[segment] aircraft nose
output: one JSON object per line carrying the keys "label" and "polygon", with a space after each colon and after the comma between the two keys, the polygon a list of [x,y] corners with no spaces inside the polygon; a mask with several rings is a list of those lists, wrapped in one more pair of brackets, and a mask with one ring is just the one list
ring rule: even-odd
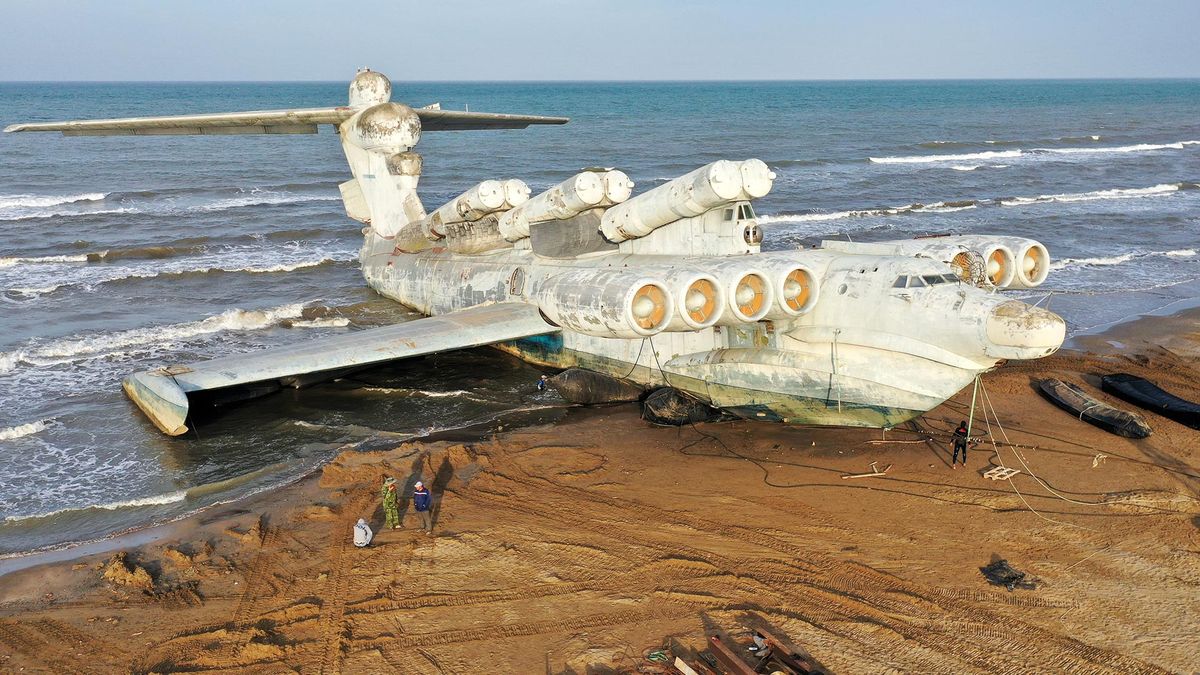
{"label": "aircraft nose", "polygon": [[1066,327],[1062,318],[1051,312],[1016,300],[1004,302],[992,309],[985,322],[986,335],[989,342],[999,348],[996,356],[1013,359],[1036,358],[1051,353],[1060,347],[1065,337]]}

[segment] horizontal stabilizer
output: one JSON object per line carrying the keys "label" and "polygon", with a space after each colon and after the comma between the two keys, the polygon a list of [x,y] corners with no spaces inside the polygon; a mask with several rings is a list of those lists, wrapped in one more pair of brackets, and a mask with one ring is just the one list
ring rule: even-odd
{"label": "horizontal stabilizer", "polygon": [[[14,124],[5,128],[4,132],[46,132],[59,131],[68,136],[153,135],[313,134],[317,132],[317,124],[339,125],[361,109],[343,106],[339,107],[149,117]],[[484,130],[489,129],[521,129],[533,124],[565,124],[569,118],[427,109],[416,109],[424,131]]]}
{"label": "horizontal stabilizer", "polygon": [[445,315],[424,318],[396,325],[358,331],[326,338],[181,366],[174,366],[133,374],[122,382],[125,392],[159,429],[172,436],[187,432],[188,394],[260,382],[276,382],[302,375],[343,370],[417,356],[478,346],[555,332],[560,329],[545,322],[536,306],[519,303],[501,303],[474,307]]}

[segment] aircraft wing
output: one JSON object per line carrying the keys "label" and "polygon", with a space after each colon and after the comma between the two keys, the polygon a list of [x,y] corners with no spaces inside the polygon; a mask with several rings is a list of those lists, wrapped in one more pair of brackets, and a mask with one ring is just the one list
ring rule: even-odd
{"label": "aircraft wing", "polygon": [[124,380],[123,387],[130,399],[166,434],[174,436],[187,432],[188,394],[242,385],[267,382],[284,385],[297,376],[341,371],[388,361],[551,333],[561,330],[547,323],[536,306],[519,303],[507,302],[474,307],[452,313],[384,327],[363,330],[288,346],[273,348],[191,364],[173,366],[133,374]]}
{"label": "aircraft wing", "polygon": [[[318,124],[338,125],[353,116],[359,108],[337,107],[188,115],[160,117],[145,117],[16,124],[5,127],[4,132],[59,131],[66,136],[163,135],[310,134],[316,134]],[[521,129],[533,124],[565,124],[569,118],[443,110],[426,108],[414,110],[421,119],[423,131],[481,130],[488,129]]]}

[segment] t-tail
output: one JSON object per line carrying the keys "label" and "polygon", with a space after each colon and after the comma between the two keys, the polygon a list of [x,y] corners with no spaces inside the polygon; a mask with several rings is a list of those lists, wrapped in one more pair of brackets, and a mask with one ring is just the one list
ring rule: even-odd
{"label": "t-tail", "polygon": [[[6,127],[5,132],[59,131],[68,136],[114,136],[286,134],[314,134],[321,123],[335,126],[354,178],[339,185],[348,216],[369,226],[370,236],[391,239],[407,223],[424,219],[426,215],[416,191],[422,167],[421,157],[413,151],[423,131],[521,129],[536,124],[564,125],[568,118],[442,110],[438,105],[417,108],[391,101],[392,85],[384,74],[364,69],[350,82],[348,104],[336,107],[19,124]],[[264,391],[337,374],[390,360],[554,332],[533,306],[504,304],[459,313],[454,316],[360,331],[295,345],[186,365],[173,365],[128,376],[122,384],[127,394],[159,429],[172,436],[186,432],[190,394],[253,385]]]}
{"label": "t-tail", "polygon": [[371,226],[375,234],[388,239],[408,222],[424,218],[425,212],[416,191],[422,165],[421,156],[412,151],[425,131],[520,129],[537,124],[565,125],[569,118],[443,110],[436,104],[418,109],[391,100],[392,84],[384,74],[365,69],[359,71],[349,86],[348,106],[153,117],[14,124],[5,128],[4,132],[61,131],[65,136],[315,134],[319,124],[330,124],[337,129],[353,178],[339,185],[348,216]]}

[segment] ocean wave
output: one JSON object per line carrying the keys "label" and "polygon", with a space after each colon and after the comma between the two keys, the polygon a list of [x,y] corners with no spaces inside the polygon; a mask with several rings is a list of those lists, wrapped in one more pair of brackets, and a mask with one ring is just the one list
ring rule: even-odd
{"label": "ocean wave", "polygon": [[1085,193],[1071,193],[1030,197],[1014,197],[995,199],[974,199],[939,201],[928,203],[915,203],[903,206],[820,213],[804,213],[758,214],[757,221],[762,225],[781,223],[821,222],[853,218],[860,218],[920,213],[947,213],[975,208],[981,206],[1014,206],[1060,202],[1064,203],[1088,201],[1153,197],[1170,195],[1180,191],[1198,189],[1200,184],[1182,182],[1157,185],[1144,188],[1123,188],[1099,190]]}
{"label": "ocean wave", "polygon": [[183,245],[179,246],[163,245],[153,245],[120,249],[110,249],[85,254],[85,260],[90,263],[107,262],[118,260],[125,260],[160,259],[202,253],[207,249],[204,245]]}
{"label": "ocean wave", "polygon": [[0,441],[11,440],[38,433],[46,429],[53,420],[40,420],[34,422],[18,425],[0,430]]}
{"label": "ocean wave", "polygon": [[976,208],[980,202],[974,200],[962,200],[958,201],[941,201],[928,204],[916,203],[898,207],[867,209],[825,213],[795,214],[786,213],[773,215],[761,214],[756,218],[757,222],[762,225],[791,222],[820,222],[852,218],[872,217],[888,215],[897,215],[916,212],[939,213],[946,213]]}
{"label": "ocean wave", "polygon": [[314,328],[337,327],[344,327],[350,325],[350,319],[343,317],[328,317],[303,320],[292,320],[284,322],[284,326],[296,328]]}
{"label": "ocean wave", "polygon": [[1131,188],[1123,189],[1119,188],[1100,190],[1081,193],[1071,193],[1044,195],[1033,197],[1019,197],[1002,199],[997,202],[1002,206],[1016,206],[1030,204],[1061,202],[1065,203],[1086,201],[1140,198],[1166,195],[1187,189],[1193,189],[1196,185],[1189,183],[1168,183],[1142,188]]}
{"label": "ocean wave", "polygon": [[1181,141],[1173,143],[1153,144],[1146,143],[1121,146],[1090,147],[1074,148],[1041,148],[988,151],[970,153],[903,156],[869,157],[870,163],[887,164],[909,164],[980,160],[1052,155],[1107,154],[1118,154],[1148,152],[1167,150],[1182,150],[1189,146],[1200,145],[1200,141]]}
{"label": "ocean wave", "polygon": [[275,205],[322,201],[338,201],[340,197],[332,195],[307,195],[284,192],[277,192],[255,188],[251,190],[243,196],[219,200],[208,204],[194,206],[189,210],[198,211],[216,211],[242,208],[252,206]]}
{"label": "ocean wave", "polygon": [[126,354],[132,348],[156,347],[220,332],[260,330],[274,326],[286,319],[302,318],[307,303],[294,303],[265,310],[247,310],[235,308],[197,321],[133,329],[114,333],[101,333],[55,340],[45,345],[31,344],[22,349],[0,354],[0,373],[10,371],[19,365],[47,366],[99,357],[121,351]]}
{"label": "ocean wave", "polygon": [[76,507],[70,507],[34,514],[4,517],[6,522],[16,522],[49,518],[67,513],[90,510],[101,510],[112,511],[124,509],[166,505],[184,501],[188,495],[186,489],[173,492],[112,502]]}
{"label": "ocean wave", "polygon": [[88,258],[87,254],[79,254],[75,255],[59,255],[35,257],[6,257],[0,258],[0,267],[9,267],[21,264],[46,264],[87,262]]}
{"label": "ocean wave", "polygon": [[986,160],[990,159],[1013,158],[1021,156],[1023,150],[1007,150],[1005,151],[986,151],[973,153],[887,157],[869,157],[868,160],[872,163],[887,164],[927,163],[953,161]]}
{"label": "ocean wave", "polygon": [[1085,258],[1064,258],[1051,263],[1050,270],[1077,269],[1087,267],[1100,267],[1121,265],[1134,260],[1156,257],[1170,257],[1174,258],[1193,257],[1198,253],[1195,249],[1176,249],[1178,250],[1144,252],[1138,251],[1128,252],[1112,256]]}
{"label": "ocean wave", "polygon": [[99,201],[107,197],[109,193],[84,193],[71,195],[30,195],[26,194],[14,195],[0,195],[0,209],[10,208],[54,206],[64,204],[89,201]]}
{"label": "ocean wave", "polygon": [[[21,300],[48,295],[67,287],[81,287],[90,291],[103,284],[151,279],[156,277],[177,278],[218,273],[266,274],[291,272],[347,262],[356,259],[357,253],[336,240],[282,245],[268,243],[225,247],[217,250],[189,247],[142,247],[118,251],[114,257],[112,251],[66,256],[48,256],[41,258],[9,258],[13,263],[0,264],[0,287],[6,296]],[[20,264],[24,260],[35,260],[41,264]],[[186,254],[193,250],[204,251],[198,254]],[[82,266],[76,263],[90,261]]]}
{"label": "ocean wave", "polygon": [[233,198],[199,194],[192,190],[122,192],[118,193],[90,193],[77,195],[40,197],[27,195],[0,196],[0,221],[15,221],[121,213],[163,215],[193,212],[213,212],[257,206],[271,206],[314,202],[337,201],[341,198],[336,192],[316,194],[266,188],[240,189]]}
{"label": "ocean wave", "polygon": [[31,195],[27,194],[5,195],[0,195],[0,220],[6,220],[13,219],[12,216],[20,216],[33,210],[50,208],[73,204],[101,201],[107,197],[109,193],[83,193],[68,195]]}

